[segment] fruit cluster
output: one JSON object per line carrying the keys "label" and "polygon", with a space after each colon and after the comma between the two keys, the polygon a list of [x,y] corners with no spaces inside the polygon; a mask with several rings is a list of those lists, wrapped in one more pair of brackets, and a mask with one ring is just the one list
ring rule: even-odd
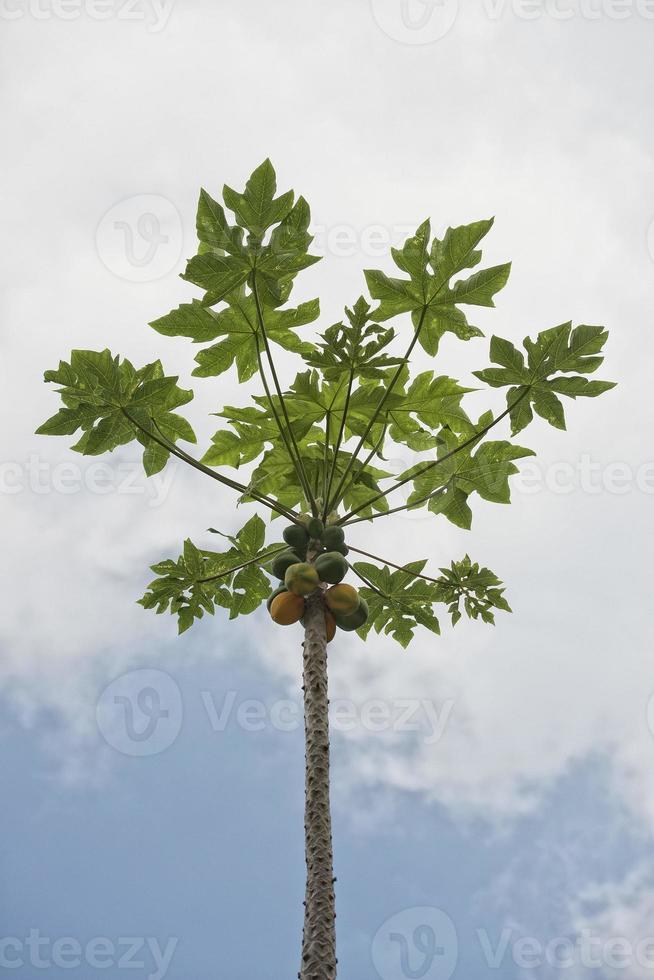
{"label": "fruit cluster", "polygon": [[324,590],[326,625],[328,642],[334,637],[337,626],[346,631],[356,630],[366,622],[368,615],[368,606],[353,586],[343,583],[348,567],[345,557],[348,552],[342,528],[336,524],[325,526],[319,518],[308,518],[304,524],[292,524],[285,528],[283,537],[289,548],[275,556],[271,566],[272,575],[285,582],[267,599],[267,608],[273,620],[280,625],[289,625],[303,620],[305,609],[305,598],[319,588]]}

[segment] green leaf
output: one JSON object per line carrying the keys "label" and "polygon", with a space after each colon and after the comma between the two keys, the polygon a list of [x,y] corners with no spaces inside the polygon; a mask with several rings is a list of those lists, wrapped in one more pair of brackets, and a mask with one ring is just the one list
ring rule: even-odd
{"label": "green leaf", "polygon": [[[615,386],[613,382],[601,381],[590,381],[582,375],[594,372],[603,362],[601,352],[608,335],[604,328],[597,326],[581,325],[575,328],[568,322],[541,332],[534,341],[528,337],[523,340],[528,362],[510,341],[493,336],[490,347],[490,360],[501,366],[472,372],[481,380],[492,387],[512,386],[507,394],[513,435],[517,434],[533,420],[533,410],[557,429],[565,429],[564,409],[556,394],[562,394],[572,398],[581,397],[596,397]],[[564,373],[573,371],[582,373],[570,376]]]}
{"label": "green leaf", "polygon": [[353,565],[356,572],[371,585],[362,587],[359,594],[368,602],[369,614],[367,621],[357,632],[364,640],[373,628],[377,634],[391,635],[404,649],[408,646],[418,625],[422,625],[434,633],[440,634],[439,622],[433,611],[433,606],[438,600],[438,586],[417,577],[417,573],[421,572],[426,563],[420,560],[405,566],[405,570],[392,571],[386,566],[379,568],[371,563],[358,562]]}
{"label": "green leaf", "polygon": [[[180,634],[206,613],[214,614],[216,605],[229,611],[230,619],[251,613],[266,600],[270,592],[270,585],[264,569],[272,556],[286,545],[278,544],[264,549],[265,525],[256,514],[235,535],[226,535],[231,547],[222,552],[200,549],[188,538],[184,543],[183,554],[176,560],[166,559],[151,566],[157,577],[150,584],[140,604],[159,613],[169,611],[178,617]],[[245,562],[252,562],[244,568],[240,567]]]}
{"label": "green leaf", "polygon": [[448,230],[443,240],[435,239],[429,249],[429,222],[424,222],[400,249],[393,249],[393,258],[400,269],[409,275],[409,279],[391,278],[377,270],[366,270],[365,274],[371,296],[380,301],[374,317],[382,321],[405,312],[411,312],[414,326],[419,335],[419,342],[426,352],[433,356],[437,353],[440,340],[445,332],[453,332],[459,339],[468,340],[481,335],[481,331],[469,323],[459,305],[494,306],[494,296],[506,283],[510,269],[510,263],[479,271],[450,288],[449,281],[456,272],[476,266],[482,257],[476,247],[493,224],[490,220]]}
{"label": "green leaf", "polygon": [[58,370],[45,372],[45,380],[63,385],[57,390],[66,406],[39,428],[39,434],[54,435],[70,435],[81,430],[81,435],[71,449],[85,455],[97,456],[137,439],[145,448],[143,460],[147,476],[159,472],[170,454],[152,438],[164,436],[173,443],[180,439],[195,443],[195,436],[189,422],[171,410],[188,402],[193,396],[193,392],[177,387],[177,377],[165,377],[160,361],[155,361],[136,371],[130,362],[113,356],[109,351],[98,352],[73,350],[70,363],[60,362]]}
{"label": "green leaf", "polygon": [[290,191],[276,198],[276,175],[270,160],[266,159],[252,174],[248,180],[244,192],[240,193],[225,185],[223,191],[224,202],[235,214],[238,222],[256,236],[262,237],[268,227],[284,219],[292,207],[294,194]]}
{"label": "green leaf", "polygon": [[181,274],[181,278],[201,287],[206,293],[203,303],[208,306],[216,304],[222,300],[230,293],[245,282],[249,275],[251,270],[249,263],[241,257],[223,256],[210,252],[196,255],[188,261],[185,272]]}

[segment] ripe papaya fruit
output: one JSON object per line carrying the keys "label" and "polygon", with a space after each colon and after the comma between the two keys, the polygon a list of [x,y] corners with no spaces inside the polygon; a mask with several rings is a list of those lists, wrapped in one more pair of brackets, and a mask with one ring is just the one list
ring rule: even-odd
{"label": "ripe papaya fruit", "polygon": [[344,544],[345,536],[342,527],[336,525],[332,525],[326,527],[322,535],[322,541],[327,551],[339,550],[339,547]]}
{"label": "ripe papaya fruit", "polygon": [[304,562],[301,562],[290,565],[287,569],[285,575],[285,584],[290,591],[300,596],[305,596],[314,591],[319,584],[320,579],[314,565]]}
{"label": "ripe papaya fruit", "polygon": [[349,615],[335,613],[334,618],[336,623],[339,628],[345,631],[354,631],[364,625],[367,620],[369,612],[367,602],[361,597],[357,609]]}
{"label": "ripe papaya fruit", "polygon": [[309,540],[309,536],[305,527],[299,524],[291,524],[284,529],[283,534],[284,541],[294,550],[299,554],[305,554]]}
{"label": "ripe papaya fruit", "polygon": [[285,577],[286,570],[292,565],[297,563],[303,559],[296,552],[289,549],[276,555],[271,564],[271,573],[277,578],[283,581]]}
{"label": "ripe papaya fruit", "polygon": [[343,556],[338,551],[329,551],[318,556],[315,561],[315,567],[321,581],[332,584],[336,584],[340,583],[347,573],[347,564]]}
{"label": "ripe papaya fruit", "polygon": [[280,594],[288,592],[288,590],[284,584],[275,590],[270,595],[267,600],[267,608],[269,612],[273,600]]}
{"label": "ripe papaya fruit", "polygon": [[288,591],[287,591],[276,596],[273,600],[270,607],[270,614],[272,618],[277,624],[284,625],[290,625],[299,621],[303,615],[305,606],[304,599],[300,596]]}
{"label": "ripe papaya fruit", "polygon": [[325,599],[331,611],[336,615],[349,615],[357,609],[360,601],[357,589],[350,585],[346,584],[337,584],[328,589],[325,594]]}
{"label": "ripe papaya fruit", "polygon": [[316,517],[312,517],[307,524],[307,530],[310,537],[316,539],[320,539],[324,530],[323,521]]}
{"label": "ripe papaya fruit", "polygon": [[328,643],[334,638],[336,631],[336,621],[334,615],[327,609],[325,610],[326,632],[326,639]]}

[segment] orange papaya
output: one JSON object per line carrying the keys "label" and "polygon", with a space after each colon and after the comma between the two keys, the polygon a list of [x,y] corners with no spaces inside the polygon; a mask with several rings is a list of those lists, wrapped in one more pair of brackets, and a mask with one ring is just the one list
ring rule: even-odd
{"label": "orange papaya", "polygon": [[290,625],[299,621],[303,615],[305,606],[304,599],[300,596],[288,591],[279,594],[273,600],[270,607],[270,615],[275,622],[280,625]]}
{"label": "orange papaya", "polygon": [[354,612],[359,606],[359,595],[357,589],[350,585],[346,584],[339,584],[333,586],[326,591],[325,595],[325,599],[331,611],[335,614],[339,614],[348,615]]}

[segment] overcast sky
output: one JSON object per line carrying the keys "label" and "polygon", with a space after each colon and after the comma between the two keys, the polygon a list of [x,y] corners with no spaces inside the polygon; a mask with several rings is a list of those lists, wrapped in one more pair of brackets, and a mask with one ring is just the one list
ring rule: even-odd
{"label": "overcast sky", "polygon": [[[334,718],[334,801],[340,974],[345,980],[586,978],[640,980],[654,972],[654,683],[651,606],[654,230],[654,134],[651,111],[654,4],[645,0],[487,0],[473,4],[390,0],[227,4],[221,0],[0,0],[3,130],[2,442],[0,476],[3,537],[0,693],[3,809],[0,972],[20,977],[147,977],[204,980],[278,980],[297,971],[303,882],[299,632],[271,630],[264,612],[228,625],[220,614],[177,639],[175,622],[136,607],[154,560],[176,554],[185,536],[206,547],[209,524],[233,531],[254,508],[233,515],[231,497],[215,484],[171,465],[153,481],[143,478],[133,445],[99,462],[70,453],[68,440],[36,437],[33,430],[58,407],[41,377],[74,347],[111,348],[140,364],[157,356],[188,384],[195,354],[188,342],[163,339],[146,324],[197,293],[177,276],[195,250],[194,211],[200,185],[218,196],[224,181],[235,187],[269,154],[283,190],[290,186],[309,199],[321,262],[298,279],[297,298],[321,297],[324,327],[364,290],[363,268],[390,268],[387,249],[429,215],[436,230],[495,214],[486,262],[514,261],[510,283],[477,324],[516,341],[567,320],[606,324],[611,333],[603,376],[620,384],[599,400],[568,402],[565,434],[536,421],[519,439],[539,453],[514,482],[511,508],[477,502],[472,532],[417,514],[352,531],[352,541],[401,561],[427,557],[434,569],[467,552],[503,577],[514,612],[492,628],[464,621],[441,635],[419,634],[407,653],[388,640],[340,636],[329,659]],[[169,714],[151,739],[135,741],[116,722],[113,697],[128,697],[139,726],[137,695],[154,688]],[[208,414],[244,395],[226,376],[198,383],[188,414],[205,444],[216,425]],[[487,365],[487,339],[444,342],[437,369],[470,382],[470,371]]]}

